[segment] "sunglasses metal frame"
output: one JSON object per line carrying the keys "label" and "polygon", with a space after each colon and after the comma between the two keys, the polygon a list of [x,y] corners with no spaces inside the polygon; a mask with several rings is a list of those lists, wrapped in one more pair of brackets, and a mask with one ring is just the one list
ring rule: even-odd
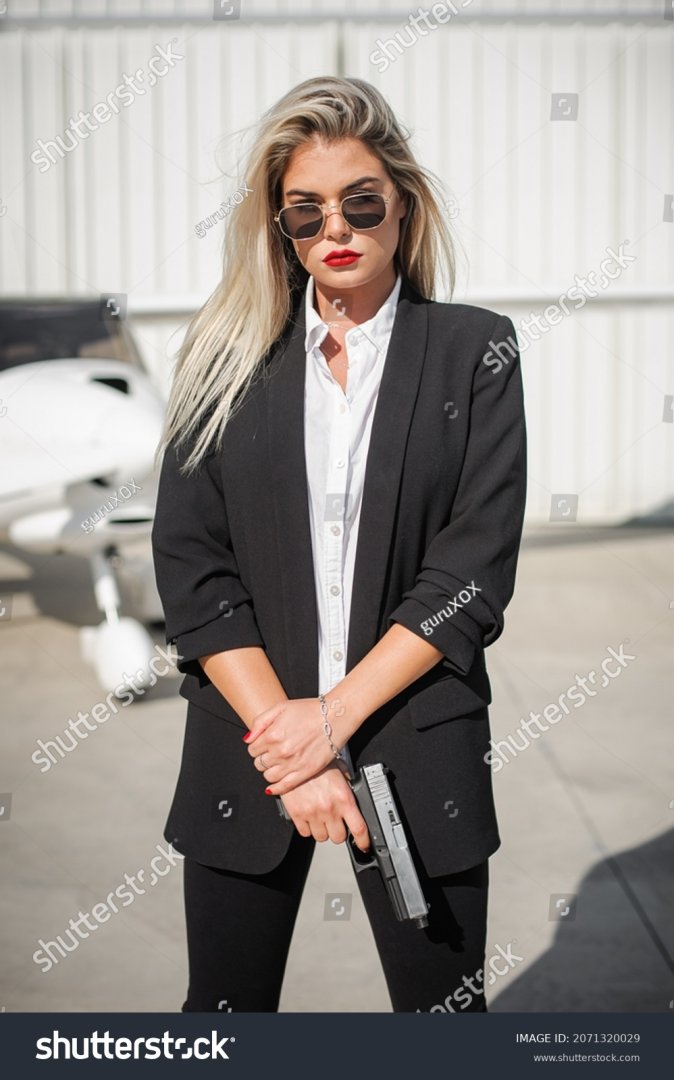
{"label": "sunglasses metal frame", "polygon": [[[382,225],[386,219],[386,209],[393,196],[395,188],[390,193],[388,197],[384,197],[380,192],[368,191],[357,192],[344,197],[339,204],[335,204],[326,207],[322,204],[311,202],[296,203],[283,208],[273,218],[274,222],[278,224],[279,228],[283,235],[296,242],[317,238],[325,227],[325,222],[329,213],[338,211],[350,227],[357,232],[370,231]],[[384,217],[376,225],[365,228],[359,228],[352,225],[344,215],[343,210],[344,203],[351,199],[363,197],[365,195],[374,195],[382,199],[385,205]],[[292,237],[283,228],[281,221],[281,215],[283,211],[307,206],[314,206],[320,211],[322,216],[321,223],[317,229],[316,233],[308,237]]]}

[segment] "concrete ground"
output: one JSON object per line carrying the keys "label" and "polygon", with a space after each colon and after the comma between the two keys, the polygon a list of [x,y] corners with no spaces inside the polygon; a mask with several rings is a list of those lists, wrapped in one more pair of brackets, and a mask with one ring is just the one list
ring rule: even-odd
{"label": "concrete ground", "polygon": [[[503,845],[492,859],[488,958],[510,947],[511,968],[491,981],[487,998],[492,1011],[664,1011],[674,1008],[674,922],[671,915],[674,868],[674,767],[671,738],[674,601],[674,546],[671,528],[645,526],[597,529],[553,525],[526,533],[514,598],[507,611],[505,634],[486,653],[493,687],[492,732],[502,765],[494,778]],[[79,656],[78,627],[96,621],[86,563],[76,558],[29,556],[6,547],[0,548],[3,732],[0,795],[0,836],[4,868],[0,915],[3,943],[0,1008],[9,1011],[179,1011],[187,977],[180,862],[129,903],[49,970],[32,958],[40,943],[63,933],[69,919],[101,902],[129,876],[146,869],[157,852],[179,762],[186,702],[176,694],[180,678],[166,678],[147,697],[123,709],[45,773],[31,759],[37,741],[62,733],[69,718],[103,698],[94,675]],[[391,1011],[388,995],[344,846],[318,844],[293,940],[281,1005],[282,1011]],[[566,713],[551,708],[579,677],[590,692]],[[521,729],[521,720],[548,707],[549,731]],[[344,918],[325,919],[327,893],[344,898]],[[610,660],[611,678],[602,679],[601,662],[623,645],[623,667]],[[2,612],[11,595],[11,618]]]}

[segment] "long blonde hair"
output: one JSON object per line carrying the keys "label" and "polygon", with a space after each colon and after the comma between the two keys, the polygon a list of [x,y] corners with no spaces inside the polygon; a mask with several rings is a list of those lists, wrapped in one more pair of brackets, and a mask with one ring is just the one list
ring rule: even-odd
{"label": "long blonde hair", "polygon": [[251,130],[253,141],[242,172],[248,192],[226,221],[222,279],[200,310],[192,317],[178,355],[171,386],[164,430],[156,456],[171,442],[181,443],[201,428],[182,470],[190,474],[207,454],[219,449],[226,424],[263,365],[263,360],[282,333],[309,278],[292,245],[272,219],[282,204],[282,180],[294,150],[316,136],[327,142],[352,137],[363,141],[382,163],[400,194],[408,199],[394,260],[396,267],[423,297],[434,299],[437,273],[440,269],[452,295],[455,279],[454,245],[442,205],[444,193],[435,175],[417,163],[408,145],[410,136],[379,91],[363,79],[326,76],[309,79],[296,86],[271,107]]}

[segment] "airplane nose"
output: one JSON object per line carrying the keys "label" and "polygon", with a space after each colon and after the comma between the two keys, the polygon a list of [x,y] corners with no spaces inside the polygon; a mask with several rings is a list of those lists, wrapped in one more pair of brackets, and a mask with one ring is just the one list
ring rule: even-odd
{"label": "airplane nose", "polygon": [[12,424],[1,423],[2,453],[16,462],[15,468],[0,473],[0,491],[35,490],[98,479],[114,487],[155,472],[155,454],[163,430],[165,407],[164,400],[145,373],[117,361],[66,359],[36,364],[32,371],[19,367],[0,373],[0,397],[11,403]]}
{"label": "airplane nose", "polygon": [[158,401],[151,402],[147,401],[139,402],[120,394],[118,401],[111,402],[101,418],[96,434],[98,456],[113,463],[112,471],[105,474],[109,483],[124,483],[131,476],[145,476],[153,470],[155,452],[163,430],[164,414],[163,405]]}

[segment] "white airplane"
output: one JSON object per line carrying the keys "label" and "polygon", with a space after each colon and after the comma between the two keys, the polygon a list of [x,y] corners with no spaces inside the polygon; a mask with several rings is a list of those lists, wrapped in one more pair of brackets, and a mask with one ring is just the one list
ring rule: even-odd
{"label": "white airplane", "polygon": [[140,688],[155,682],[149,666],[155,646],[143,623],[121,614],[116,572],[134,580],[136,605],[146,622],[163,619],[147,543],[144,556],[124,558],[124,545],[131,551],[139,540],[149,541],[155,503],[157,478],[153,460],[163,425],[164,403],[147,374],[115,297],[86,301],[20,299],[0,302],[0,535],[26,552],[75,554],[89,559],[96,602],[103,618],[99,626],[80,629],[80,644],[85,659],[92,664],[103,687],[119,696],[128,691],[130,676]]}

